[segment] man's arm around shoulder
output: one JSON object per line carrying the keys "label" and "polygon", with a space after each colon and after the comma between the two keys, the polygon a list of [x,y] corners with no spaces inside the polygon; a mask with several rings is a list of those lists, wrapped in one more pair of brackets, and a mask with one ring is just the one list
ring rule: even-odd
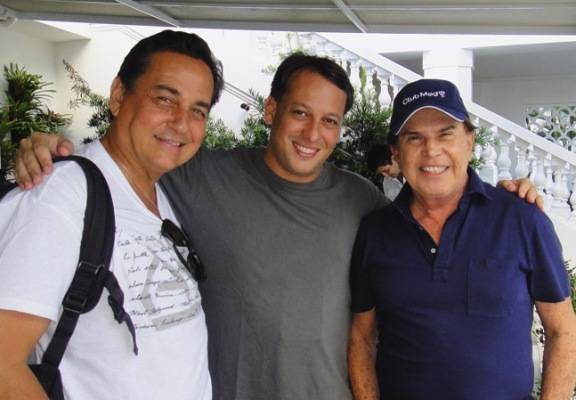
{"label": "man's arm around shoulder", "polygon": [[27,365],[28,356],[33,350],[37,342],[49,325],[49,320],[41,317],[9,310],[0,310],[0,400],[43,400],[48,398],[39,382]]}

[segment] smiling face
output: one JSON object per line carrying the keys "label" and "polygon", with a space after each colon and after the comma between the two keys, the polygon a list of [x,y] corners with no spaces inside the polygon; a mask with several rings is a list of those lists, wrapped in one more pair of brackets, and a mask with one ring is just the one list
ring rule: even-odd
{"label": "smiling face", "polygon": [[468,180],[467,167],[472,155],[474,140],[474,133],[467,131],[464,124],[435,109],[426,108],[416,112],[407,122],[400,133],[397,142],[392,148],[393,156],[398,162],[403,175],[413,190],[416,201],[421,198],[425,201],[458,201],[463,194]]}
{"label": "smiling face", "polygon": [[264,118],[266,123],[271,126],[270,140],[265,151],[264,159],[271,170],[280,177],[286,180],[299,183],[311,182],[317,178],[323,165],[334,149],[340,138],[340,133],[346,102],[346,96],[345,92],[319,74],[308,70],[302,70],[293,77],[284,95],[278,101],[270,97],[266,101]]}
{"label": "smiling face", "polygon": [[155,181],[163,174],[175,168],[190,159],[198,150],[203,141],[213,88],[213,79],[211,71],[203,61],[173,52],[159,52],[151,56],[147,70],[137,79],[134,88],[128,92],[117,77],[111,88],[110,109],[115,118],[109,133],[101,140],[113,158],[135,174],[143,174]]}

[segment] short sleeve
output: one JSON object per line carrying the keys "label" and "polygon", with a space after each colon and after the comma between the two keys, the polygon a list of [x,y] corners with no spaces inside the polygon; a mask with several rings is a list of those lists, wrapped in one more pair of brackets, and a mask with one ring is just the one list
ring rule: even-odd
{"label": "short sleeve", "polygon": [[371,285],[370,272],[367,254],[369,236],[367,225],[364,220],[361,224],[358,231],[353,250],[350,273],[351,303],[351,310],[354,312],[363,312],[371,310],[374,306],[374,297]]}
{"label": "short sleeve", "polygon": [[535,219],[534,226],[531,237],[531,269],[532,269],[530,285],[532,296],[536,301],[547,302],[560,302],[570,295],[570,288],[568,275],[564,261],[560,242],[556,234],[552,223],[546,215],[538,210],[534,214]]}
{"label": "short sleeve", "polygon": [[54,173],[41,186],[26,192],[16,189],[0,201],[0,308],[27,313],[54,320],[57,318],[63,296],[70,283],[77,264],[82,231],[86,192],[85,176],[78,166],[74,164],[69,166],[57,165]]}

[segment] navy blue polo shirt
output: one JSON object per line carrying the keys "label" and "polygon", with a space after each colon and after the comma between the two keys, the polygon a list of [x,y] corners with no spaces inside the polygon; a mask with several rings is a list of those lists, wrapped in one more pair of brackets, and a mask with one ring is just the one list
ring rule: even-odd
{"label": "navy blue polo shirt", "polygon": [[409,208],[413,192],[407,183],[393,204],[367,215],[360,226],[354,249],[351,274],[352,312],[364,312],[375,308],[378,322],[378,345],[376,365],[381,397],[388,399],[529,400],[533,384],[533,366],[531,352],[531,331],[534,301],[557,302],[564,300],[570,293],[567,272],[564,266],[561,247],[550,221],[540,210],[502,189],[495,188],[483,182],[470,168],[467,189],[456,210],[446,221],[438,246],[413,217]]}

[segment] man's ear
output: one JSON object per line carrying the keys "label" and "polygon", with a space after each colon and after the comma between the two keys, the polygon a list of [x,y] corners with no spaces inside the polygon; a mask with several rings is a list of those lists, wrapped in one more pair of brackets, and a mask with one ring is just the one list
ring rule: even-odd
{"label": "man's ear", "polygon": [[125,88],[123,84],[118,76],[116,76],[113,81],[111,86],[110,93],[109,104],[109,108],[113,116],[116,117],[119,112],[122,101],[125,94]]}
{"label": "man's ear", "polygon": [[271,126],[275,116],[277,108],[278,103],[277,102],[274,98],[270,96],[265,100],[264,107],[264,121],[267,126]]}
{"label": "man's ear", "polygon": [[397,163],[399,163],[399,152],[397,146],[398,145],[390,145],[389,148],[390,148],[391,156],[392,160],[393,160]]}
{"label": "man's ear", "polygon": [[469,148],[469,161],[471,161],[473,159],[474,155],[474,149],[476,141],[476,133],[472,131],[467,133],[467,140]]}

